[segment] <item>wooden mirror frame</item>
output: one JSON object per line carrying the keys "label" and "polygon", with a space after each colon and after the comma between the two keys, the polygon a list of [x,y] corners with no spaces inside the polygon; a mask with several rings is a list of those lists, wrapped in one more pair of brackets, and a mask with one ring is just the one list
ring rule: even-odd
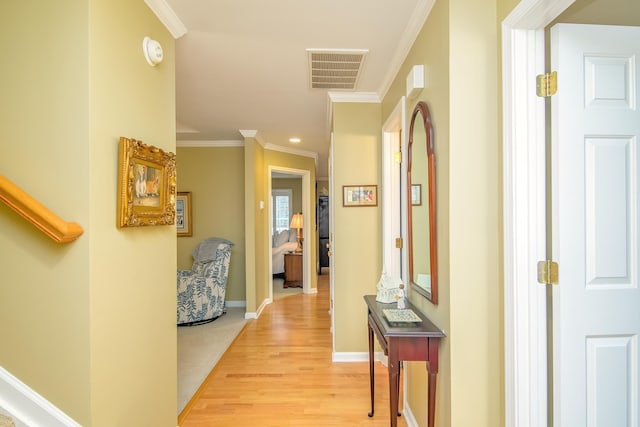
{"label": "wooden mirror frame", "polygon": [[[436,197],[435,174],[435,163],[434,142],[432,122],[429,108],[425,102],[420,101],[414,109],[411,117],[407,155],[407,183],[408,243],[409,281],[413,289],[436,305],[438,301],[437,239],[436,228]],[[428,197],[429,209],[428,207],[430,263],[431,293],[418,285],[414,280],[413,242],[412,221],[411,173],[412,167],[412,153],[414,128],[417,124],[424,127],[427,152]],[[422,122],[415,123],[419,113],[421,114]],[[420,140],[415,143],[422,143]]]}

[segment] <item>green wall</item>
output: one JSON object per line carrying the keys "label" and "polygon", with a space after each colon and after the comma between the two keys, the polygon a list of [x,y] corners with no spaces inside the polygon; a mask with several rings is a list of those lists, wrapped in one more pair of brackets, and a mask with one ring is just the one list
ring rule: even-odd
{"label": "green wall", "polygon": [[244,167],[244,150],[242,146],[232,147],[177,148],[177,173],[178,191],[190,191],[192,195],[192,213],[193,235],[189,237],[181,237],[177,239],[178,269],[190,269],[193,263],[192,251],[199,242],[208,237],[222,237],[234,242],[231,258],[226,294],[226,301],[245,301],[245,236],[244,221],[238,219],[244,217],[244,188],[245,184]]}
{"label": "green wall", "polygon": [[[175,427],[176,415],[175,228],[168,226],[121,229],[116,228],[117,152],[119,136],[129,136],[174,152],[175,128],[174,40],[144,3],[122,0],[98,1],[24,2],[11,0],[0,4],[0,45],[3,51],[3,77],[0,81],[0,122],[3,132],[0,166],[2,173],[63,218],[80,224],[86,230],[75,243],[55,244],[3,204],[0,208],[0,247],[5,248],[0,264],[4,276],[0,288],[0,334],[3,338],[0,364],[84,426],[146,425]],[[166,60],[154,69],[147,64],[141,52],[142,37],[149,36],[161,42]]]}

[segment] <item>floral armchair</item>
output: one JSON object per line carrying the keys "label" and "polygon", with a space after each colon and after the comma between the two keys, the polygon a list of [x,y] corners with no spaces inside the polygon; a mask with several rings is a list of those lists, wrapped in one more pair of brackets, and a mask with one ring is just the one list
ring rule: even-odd
{"label": "floral armchair", "polygon": [[215,237],[206,239],[199,243],[192,253],[194,262],[191,270],[178,270],[177,275],[177,325],[194,325],[213,321],[225,312],[225,295],[231,251],[234,243],[224,239]]}

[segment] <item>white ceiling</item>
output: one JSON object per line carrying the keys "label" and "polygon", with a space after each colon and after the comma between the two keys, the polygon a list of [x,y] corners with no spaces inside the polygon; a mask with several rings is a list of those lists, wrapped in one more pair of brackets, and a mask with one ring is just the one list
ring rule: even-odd
{"label": "white ceiling", "polygon": [[[310,89],[307,49],[368,49],[355,91],[333,91],[356,98],[366,93],[369,98],[382,98],[429,13],[433,0],[145,0],[176,37],[176,66],[177,138],[179,146],[192,142],[221,143],[244,140],[239,130],[256,130],[261,141],[270,148],[318,156],[317,176],[326,178],[329,141],[329,89]],[[288,142],[291,137],[300,137],[302,142],[295,144]]]}

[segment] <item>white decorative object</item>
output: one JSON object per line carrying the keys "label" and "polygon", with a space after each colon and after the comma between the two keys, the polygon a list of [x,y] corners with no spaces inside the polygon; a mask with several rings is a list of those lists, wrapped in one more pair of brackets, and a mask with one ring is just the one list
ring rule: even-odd
{"label": "white decorative object", "polygon": [[406,297],[403,284],[399,284],[399,292],[397,302],[397,309],[401,310],[406,309]]}
{"label": "white decorative object", "polygon": [[415,323],[422,322],[421,318],[410,309],[382,309],[383,313],[389,322]]}
{"label": "white decorative object", "polygon": [[397,277],[388,276],[383,272],[379,281],[377,285],[377,290],[376,301],[383,303],[393,303],[397,301],[401,293],[400,285],[402,284],[401,278]]}
{"label": "white decorative object", "polygon": [[148,37],[143,38],[143,51],[145,58],[150,65],[155,66],[160,63],[163,59],[163,50],[159,42]]}

